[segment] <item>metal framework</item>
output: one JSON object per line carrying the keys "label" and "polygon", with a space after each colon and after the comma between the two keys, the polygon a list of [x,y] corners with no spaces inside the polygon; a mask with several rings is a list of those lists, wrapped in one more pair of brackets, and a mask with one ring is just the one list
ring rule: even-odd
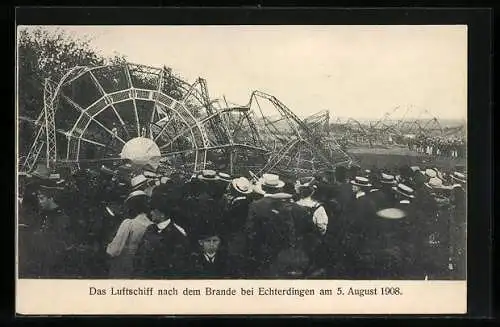
{"label": "metal framework", "polygon": [[[334,137],[328,135],[330,115],[326,110],[302,120],[274,96],[258,91],[253,92],[247,105],[230,104],[224,99],[210,99],[206,81],[201,78],[190,84],[174,76],[169,68],[159,68],[129,63],[122,63],[95,67],[74,67],[57,84],[47,79],[44,86],[44,107],[37,120],[26,119],[39,127],[20,170],[31,172],[39,161],[43,160],[51,171],[64,164],[74,169],[106,163],[121,163],[120,153],[126,143],[137,137],[148,138],[156,144],[166,165],[188,171],[197,171],[208,168],[221,169],[231,173],[247,173],[252,170],[261,174],[272,171],[288,171],[297,174],[313,173],[319,170],[332,169],[338,164],[351,161],[350,157],[339,146]],[[261,101],[271,105],[273,111],[271,115],[264,114],[261,109]],[[45,148],[45,159],[40,155]]]}
{"label": "metal framework", "polygon": [[[336,126],[337,130],[349,136],[352,142],[356,144],[371,143],[369,145],[387,143],[389,136],[393,139],[403,139],[407,135],[424,135],[440,137],[445,137],[448,135],[446,130],[442,126],[438,119],[430,114],[428,110],[421,110],[415,115],[416,110],[414,106],[409,106],[405,108],[398,106],[391,111],[384,114],[382,118],[376,121],[371,121],[363,123],[350,117],[345,123],[337,122]],[[401,112],[404,110],[402,117],[398,119],[393,118],[397,112]]]}
{"label": "metal framework", "polygon": [[[310,119],[309,123],[303,121],[279,100],[275,97],[266,93],[258,91],[253,91],[248,107],[256,107],[255,111],[261,113],[261,125],[270,149],[271,154],[268,161],[260,170],[258,174],[271,171],[284,171],[292,173],[296,175],[306,173],[310,174],[318,171],[334,169],[337,165],[351,162],[352,160],[348,154],[342,150],[334,137],[326,138],[323,134],[323,129],[312,128]],[[270,103],[278,114],[277,118],[265,114],[261,107],[264,100]],[[316,114],[313,118],[317,118]]]}

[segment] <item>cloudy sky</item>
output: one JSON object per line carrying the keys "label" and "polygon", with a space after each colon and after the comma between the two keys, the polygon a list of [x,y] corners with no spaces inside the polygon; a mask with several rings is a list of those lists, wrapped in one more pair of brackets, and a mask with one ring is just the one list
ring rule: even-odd
{"label": "cloudy sky", "polygon": [[92,46],[103,55],[108,56],[119,53],[128,57],[129,61],[156,66],[167,65],[189,82],[200,76],[206,79],[211,97],[225,96],[232,103],[246,104],[253,89],[273,94],[295,112],[302,116],[329,109],[333,116],[376,119],[398,106],[402,107],[393,116],[402,116],[408,107],[412,106],[410,113],[417,116],[426,109],[433,116],[445,119],[466,119],[467,91],[467,32],[465,26],[333,26],[66,26],[62,28],[77,37],[90,38]]}

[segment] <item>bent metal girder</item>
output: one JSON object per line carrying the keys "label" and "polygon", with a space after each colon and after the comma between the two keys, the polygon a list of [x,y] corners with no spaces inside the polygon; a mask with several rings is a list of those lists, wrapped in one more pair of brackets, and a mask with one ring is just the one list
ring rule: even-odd
{"label": "bent metal girder", "polygon": [[[349,156],[341,150],[333,137],[326,139],[323,129],[318,127],[329,120],[328,112],[314,115],[304,122],[274,96],[254,90],[247,105],[230,107],[226,100],[210,100],[205,80],[200,78],[190,84],[172,75],[171,70],[124,62],[96,67],[74,67],[57,84],[47,81],[43,110],[36,121],[39,128],[22,170],[27,171],[33,169],[44,146],[46,150],[46,163],[53,168],[55,163],[77,169],[83,164],[120,161],[122,149],[127,142],[137,137],[148,138],[157,146],[165,162],[176,168],[192,171],[215,167],[211,162],[217,156],[227,163],[230,173],[236,167],[239,172],[253,169],[261,174],[276,169],[287,169],[293,171],[313,171],[317,168],[331,168],[342,162],[350,161]],[[287,127],[286,132],[273,120],[254,108],[259,106],[259,101],[269,101]]]}
{"label": "bent metal girder", "polygon": [[[47,82],[46,88],[50,87],[50,95],[45,97],[44,108],[36,123],[41,126],[36,135],[29,153],[21,169],[27,171],[33,170],[42,148],[46,148],[47,155],[46,160],[51,162],[65,163],[78,169],[83,162],[111,159],[119,160],[119,151],[127,141],[135,137],[147,137],[156,141],[163,140],[164,143],[175,138],[174,133],[183,126],[187,129],[186,137],[183,137],[184,150],[188,149],[194,156],[189,168],[193,170],[205,169],[207,152],[211,145],[206,130],[188,107],[197,102],[187,91],[175,98],[164,93],[166,75],[165,69],[156,69],[146,66],[124,63],[117,65],[110,65],[95,67],[75,67],[54,87]],[[82,155],[89,146],[98,148],[100,152],[112,152],[107,159],[103,156],[90,158]],[[56,147],[55,130],[66,137],[65,146]],[[138,72],[151,75],[142,80],[143,84],[147,81],[149,88],[136,82]],[[163,143],[162,148],[167,153],[178,150],[178,146],[169,150]],[[165,122],[169,127],[163,126],[158,130],[157,121]],[[86,88],[83,95],[75,96],[81,88]],[[111,69],[119,78],[113,79],[114,74],[108,74]],[[145,103],[149,103],[149,108],[145,109]],[[65,155],[60,151],[65,147]],[[56,115],[56,107],[63,107],[58,110]],[[123,87],[117,87],[121,82]],[[44,140],[50,137],[50,142]]]}
{"label": "bent metal girder", "polygon": [[[305,171],[312,173],[322,169],[326,170],[333,169],[339,164],[348,163],[352,161],[349,155],[344,151],[333,137],[325,138],[323,128],[311,128],[311,126],[302,120],[280,101],[276,97],[260,91],[254,91],[251,96],[248,106],[254,107],[256,111],[260,113],[263,138],[267,141],[267,146],[271,153],[267,163],[259,170],[258,175],[268,172],[283,170],[287,170],[292,172]],[[274,108],[275,113],[278,113],[278,118],[265,114],[262,108],[263,106],[262,101],[268,101]],[[319,164],[315,166],[310,166],[308,170],[300,167],[302,162],[317,162]],[[294,158],[299,158],[298,153],[304,153],[309,152],[309,158],[304,158],[301,160],[294,160]],[[293,165],[294,161],[298,165]]]}
{"label": "bent metal girder", "polygon": [[22,171],[30,171],[34,169],[36,164],[43,149],[45,147],[46,151],[45,164],[48,169],[52,170],[57,157],[57,147],[56,136],[55,115],[57,108],[58,94],[62,86],[69,83],[83,74],[89,68],[81,66],[75,66],[66,73],[61,79],[57,85],[47,77],[44,82],[43,97],[44,108],[41,111],[36,121],[38,128],[34,136],[34,140],[26,157],[22,164]]}

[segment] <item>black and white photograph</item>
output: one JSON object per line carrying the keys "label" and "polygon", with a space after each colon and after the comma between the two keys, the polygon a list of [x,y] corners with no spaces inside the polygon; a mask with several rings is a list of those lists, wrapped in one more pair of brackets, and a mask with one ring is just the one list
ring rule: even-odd
{"label": "black and white photograph", "polygon": [[17,27],[17,200],[16,271],[18,280],[74,280],[129,281],[222,280],[467,281],[467,27],[462,25],[266,25],[244,26],[25,25]]}

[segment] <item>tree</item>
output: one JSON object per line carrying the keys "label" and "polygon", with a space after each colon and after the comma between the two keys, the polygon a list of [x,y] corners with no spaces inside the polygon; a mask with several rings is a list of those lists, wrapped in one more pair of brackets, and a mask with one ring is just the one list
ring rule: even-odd
{"label": "tree", "polygon": [[80,65],[85,66],[102,65],[106,60],[92,49],[87,40],[77,39],[69,35],[62,30],[57,30],[52,33],[45,29],[39,27],[37,28],[23,29],[19,31],[18,38],[18,61],[19,67],[18,71],[19,109],[19,114],[35,119],[43,106],[43,85],[45,78],[50,78],[56,82],[70,69],[75,66]]}
{"label": "tree", "polygon": [[[36,120],[43,107],[43,88],[45,79],[50,78],[56,82],[71,68],[77,65],[101,65],[106,61],[89,46],[89,41],[77,39],[59,29],[52,33],[45,29],[39,27],[35,28],[22,28],[18,32],[18,114],[29,119]],[[38,127],[30,123],[19,125],[19,153],[26,153],[32,141],[31,137]]]}
{"label": "tree", "polygon": [[[35,121],[43,109],[43,92],[44,82],[47,77],[57,83],[71,69],[76,66],[93,66],[112,65],[116,68],[126,63],[128,58],[119,54],[109,57],[104,57],[92,48],[88,39],[75,38],[62,29],[50,30],[40,27],[18,29],[18,115]],[[166,74],[162,89],[162,92],[178,100],[182,99],[186,91],[186,83],[179,77],[174,75],[170,68],[164,67]],[[74,96],[77,92],[80,100],[87,100],[92,103],[96,96],[100,96],[93,83],[82,81],[80,77],[78,85],[71,83],[71,87],[66,95],[75,100]],[[30,122],[21,122],[18,129],[19,137],[19,151],[21,156],[27,153],[33,141],[33,136],[39,127]],[[58,110],[56,118],[56,129],[68,130],[75,123],[75,110]],[[106,83],[112,91],[117,91],[113,73],[119,69],[105,69],[94,71],[97,78]],[[133,74],[134,86],[152,89],[156,89],[155,78],[146,74]],[[65,154],[65,136],[58,134],[58,151],[61,155]],[[87,133],[92,134],[89,138],[99,140],[103,131],[96,131],[88,130]],[[186,104],[195,112],[194,104]],[[63,106],[62,101],[59,109]]]}

